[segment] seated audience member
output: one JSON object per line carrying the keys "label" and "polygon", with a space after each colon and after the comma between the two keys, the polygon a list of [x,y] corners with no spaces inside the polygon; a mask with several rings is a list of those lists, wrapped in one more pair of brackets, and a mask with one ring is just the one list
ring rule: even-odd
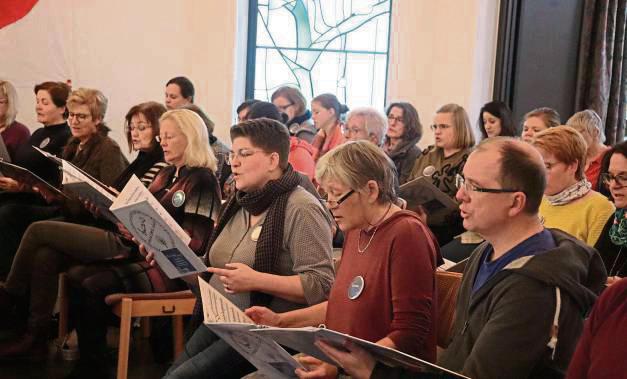
{"label": "seated audience member", "polygon": [[183,76],[179,76],[171,79],[166,83],[165,96],[165,104],[167,109],[171,110],[179,108],[185,105],[194,103],[195,89],[193,83],[187,78]]}
{"label": "seated audience member", "polygon": [[[313,159],[314,148],[309,143],[294,136],[290,136],[290,149],[288,157],[288,162],[294,170],[308,177],[310,181],[314,181],[315,169],[315,163]],[[248,120],[263,118],[268,118],[283,123],[287,117],[284,113],[280,113],[277,107],[273,103],[259,101],[252,105],[248,114]]]}
{"label": "seated audience member", "polygon": [[[312,195],[299,186],[299,176],[288,163],[289,132],[283,124],[268,118],[244,121],[230,128],[233,148],[230,158],[237,191],[224,206],[206,255],[211,276],[209,284],[242,309],[255,305],[266,306],[276,312],[283,312],[326,301],[334,276],[331,258],[331,231],[330,220],[320,202]],[[239,378],[255,368],[210,330],[201,325],[189,340],[184,351],[176,360],[165,376],[169,378],[202,378],[206,377]],[[202,322],[202,303],[198,297],[194,317]],[[186,278],[193,285],[197,285],[196,276]],[[153,263],[150,252],[146,258]]]}
{"label": "seated audience member", "polygon": [[627,341],[627,278],[619,279],[612,287],[605,290],[599,298],[585,324],[583,332],[576,349],[567,372],[566,379],[607,378],[623,378],[627,372],[627,345],[624,341]]}
{"label": "seated audience member", "polygon": [[535,134],[547,129],[561,125],[560,117],[557,111],[551,108],[545,107],[541,107],[528,112],[523,118],[523,124],[522,139],[526,142],[531,142]]}
{"label": "seated audience member", "polygon": [[602,120],[594,110],[585,110],[576,113],[567,120],[566,125],[572,127],[580,133],[586,142],[587,147],[585,173],[586,177],[591,184],[593,190],[598,191],[604,185],[599,182],[599,176],[601,172],[601,165],[603,157],[610,147],[603,145],[605,139],[605,135]]}
{"label": "seated audience member", "polygon": [[249,119],[248,115],[250,111],[250,107],[256,103],[260,101],[256,99],[248,99],[250,100],[246,100],[239,105],[236,110],[238,123]]}
{"label": "seated audience member", "polygon": [[[132,243],[119,233],[114,224],[106,224],[106,228],[76,223],[56,221],[39,221],[30,225],[24,234],[6,282],[0,289],[0,296],[5,301],[2,306],[16,303],[15,299],[30,293],[29,314],[16,317],[18,321],[27,319],[27,331],[16,340],[0,344],[0,357],[17,356],[44,353],[46,349],[46,336],[56,298],[58,274],[74,263],[86,263],[119,257],[128,257],[132,252]],[[155,139],[159,132],[158,119],[165,111],[165,107],[159,103],[149,102],[132,107],[126,116],[126,132],[130,150],[139,152],[138,156],[116,180],[112,186],[117,190],[121,190],[132,175],[138,175],[143,183],[150,184],[159,171],[166,166],[163,156],[163,152]]]}
{"label": "seated audience member", "polygon": [[28,143],[30,136],[30,131],[26,126],[16,121],[18,96],[16,91],[12,84],[8,81],[0,80],[0,135],[3,139],[12,162],[15,158],[16,150],[23,145]]}
{"label": "seated audience member", "polygon": [[609,188],[617,211],[609,217],[595,246],[604,262],[608,275],[608,285],[612,284],[621,278],[627,276],[627,219],[626,215],[627,203],[627,142],[623,142],[613,147],[608,153],[610,160],[608,172],[601,174],[601,182]]}
{"label": "seated audience member", "polygon": [[[486,240],[471,256],[465,268],[457,302],[451,343],[438,360],[439,365],[472,378],[538,378],[561,377],[566,369],[583,327],[585,316],[592,307],[605,282],[606,276],[600,257],[593,249],[559,230],[544,228],[539,220],[538,211],[545,185],[545,177],[542,157],[527,143],[504,137],[485,139],[470,156],[464,168],[464,177],[459,180],[460,189],[457,194],[465,227],[482,235]],[[353,353],[346,353],[322,343],[321,347],[332,355],[349,375],[355,378],[421,378],[421,374],[378,364],[362,350],[354,346],[347,346]]]}
{"label": "seated audience member", "polygon": [[367,140],[379,147],[383,146],[387,128],[387,122],[385,118],[380,112],[373,108],[369,107],[361,107],[350,111],[347,115],[343,130],[345,136],[348,141],[354,141]]}
{"label": "seated audience member", "polygon": [[395,164],[399,179],[399,184],[403,184],[408,181],[417,158],[421,153],[420,149],[416,146],[422,136],[422,127],[417,110],[410,103],[402,102],[389,104],[387,112],[388,127],[383,148]]}
{"label": "seated audience member", "polygon": [[307,142],[312,143],[317,132],[311,119],[312,115],[311,111],[307,109],[307,101],[298,88],[288,86],[284,86],[277,89],[271,96],[271,102],[278,108],[281,113],[287,114],[288,120],[285,124],[288,128],[290,135],[294,136]]}
{"label": "seated audience member", "polygon": [[577,238],[590,246],[594,246],[598,239],[608,219],[614,212],[614,206],[602,195],[595,191],[591,190],[591,186],[584,174],[584,170],[586,159],[586,145],[584,140],[578,132],[569,126],[559,126],[536,134],[532,144],[542,155],[546,169],[547,181],[545,192],[539,212],[546,227],[559,229]]}
{"label": "seated audience member", "polygon": [[347,138],[343,135],[342,128],[341,115],[348,111],[348,107],[340,102],[334,94],[326,93],[315,97],[311,102],[312,114],[312,118],[314,125],[318,131],[312,143],[314,150],[314,160],[316,161],[322,156],[335,147],[345,142]]}
{"label": "seated audience member", "polygon": [[[314,326],[324,323],[328,328],[408,353],[432,362],[436,359],[437,301],[435,294],[435,270],[441,259],[435,241],[428,229],[414,212],[401,210],[396,204],[394,164],[384,152],[368,141],[348,142],[325,155],[317,164],[316,177],[329,195],[327,204],[342,231],[346,233],[341,262],[328,301],[308,308],[279,314],[262,307],[253,307],[245,311],[256,323],[283,327]],[[308,378],[336,377],[337,368],[308,357],[302,361],[310,370]]]}
{"label": "seated audience member", "polygon": [[478,122],[479,128],[483,139],[499,136],[506,136],[515,137],[520,135],[520,132],[513,121],[512,113],[509,107],[504,102],[498,101],[493,101],[485,104],[480,110]]}
{"label": "seated audience member", "polygon": [[[67,102],[67,107],[69,111],[69,124],[72,136],[63,149],[62,157],[106,185],[112,185],[128,164],[117,143],[107,136],[109,129],[103,122],[107,106],[107,99],[99,90],[81,88],[72,92]],[[61,204],[65,215],[75,215],[80,214],[81,207],[78,201],[70,200],[62,203],[54,202],[50,204],[44,201],[34,202],[29,199],[18,202],[4,203],[0,206],[0,256],[7,260],[12,260],[22,237],[27,227],[33,222],[61,216]]]}
{"label": "seated audience member", "polygon": [[[165,159],[170,165],[161,171],[148,188],[175,220],[191,237],[190,247],[198,256],[204,253],[218,215],[220,204],[220,195],[217,181],[214,174],[217,162],[208,144],[207,130],[201,119],[191,111],[179,109],[165,113],[160,120],[160,142],[165,154]],[[107,295],[120,292],[166,292],[184,289],[184,283],[178,280],[170,280],[158,269],[147,269],[145,262],[137,253],[137,246],[127,241],[128,248],[127,259],[94,265],[76,266],[69,270],[68,276],[72,291],[71,314],[77,318],[77,328],[80,353],[80,361],[76,368],[76,377],[100,375],[99,368],[106,372],[107,350],[106,335],[110,309],[103,301]],[[128,238],[128,234],[121,230],[122,238]]]}

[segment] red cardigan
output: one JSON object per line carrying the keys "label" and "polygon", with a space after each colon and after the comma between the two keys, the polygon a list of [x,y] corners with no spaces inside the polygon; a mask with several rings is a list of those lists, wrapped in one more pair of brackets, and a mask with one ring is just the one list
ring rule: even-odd
{"label": "red cardigan", "polygon": [[[435,281],[436,260],[439,253],[426,228],[413,212],[399,211],[383,222],[374,235],[355,230],[347,232],[341,262],[328,301],[326,320],[326,326],[331,329],[373,342],[388,336],[395,344],[396,349],[432,362],[436,360],[436,319],[437,305]],[[348,289],[355,276],[363,276],[365,284],[363,291],[359,297],[353,300],[348,298]],[[370,244],[364,253],[359,253],[357,247],[361,232],[361,241],[359,245],[363,250],[373,236]]]}
{"label": "red cardigan", "polygon": [[3,139],[10,156],[13,161],[15,158],[15,154],[19,147],[24,144],[28,143],[31,135],[30,130],[24,125],[16,121],[15,121],[0,133]]}

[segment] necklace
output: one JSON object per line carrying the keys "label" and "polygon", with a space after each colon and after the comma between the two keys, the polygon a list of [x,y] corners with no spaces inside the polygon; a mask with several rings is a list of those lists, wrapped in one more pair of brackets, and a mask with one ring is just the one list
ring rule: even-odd
{"label": "necklace", "polygon": [[[375,226],[374,232],[363,249],[360,247],[361,243],[361,236],[362,232],[366,232],[362,229],[360,229],[360,233],[359,236],[357,249],[360,254],[363,254],[369,247],[378,230],[379,227],[391,209],[392,203],[390,202],[389,206],[384,214],[378,221],[374,226]],[[368,224],[370,225],[369,221]]]}
{"label": "necklace", "polygon": [[625,261],[620,267],[618,267],[615,272],[614,270],[622,253],[622,251],[623,247],[621,247],[608,273],[608,277],[615,276],[619,275],[618,274],[622,269],[625,265]]}

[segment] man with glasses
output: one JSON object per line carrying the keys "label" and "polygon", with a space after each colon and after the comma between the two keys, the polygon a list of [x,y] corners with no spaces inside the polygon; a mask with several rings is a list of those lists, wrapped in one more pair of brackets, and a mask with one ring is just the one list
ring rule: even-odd
{"label": "man with glasses", "polygon": [[[524,142],[504,137],[495,137],[483,141],[469,157],[463,171],[457,182],[459,188],[456,196],[459,201],[464,227],[483,236],[486,240],[473,253],[466,264],[458,297],[451,343],[438,360],[439,365],[473,378],[499,378],[558,377],[565,372],[582,330],[584,318],[592,306],[607,276],[598,252],[569,235],[557,230],[544,228],[538,216],[538,210],[546,184],[543,161],[538,152]],[[364,373],[363,369],[375,363],[362,352],[354,349],[352,358],[359,357],[355,366],[351,366],[347,355],[336,350],[334,355],[349,374]],[[421,377],[417,374],[376,365],[372,378]]]}

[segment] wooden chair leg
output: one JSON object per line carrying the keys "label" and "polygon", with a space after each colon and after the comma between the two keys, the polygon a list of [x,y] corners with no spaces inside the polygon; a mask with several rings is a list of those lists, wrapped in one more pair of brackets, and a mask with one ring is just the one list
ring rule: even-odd
{"label": "wooden chair leg", "polygon": [[141,325],[142,337],[145,338],[149,338],[151,334],[151,329],[150,318],[148,317],[142,317],[140,325]]}
{"label": "wooden chair leg", "polygon": [[69,308],[68,293],[66,277],[65,273],[62,273],[59,277],[59,313],[58,336],[58,341],[60,344],[63,343],[68,333],[68,324]]}
{"label": "wooden chair leg", "polygon": [[183,316],[179,315],[175,315],[177,316],[173,316],[173,327],[174,359],[176,359],[184,349],[184,333]]}
{"label": "wooden chair leg", "polygon": [[128,364],[130,341],[131,324],[132,320],[131,318],[133,302],[132,299],[126,298],[122,299],[120,317],[121,320],[120,327],[118,361],[117,374],[117,379],[127,379],[128,369]]}

